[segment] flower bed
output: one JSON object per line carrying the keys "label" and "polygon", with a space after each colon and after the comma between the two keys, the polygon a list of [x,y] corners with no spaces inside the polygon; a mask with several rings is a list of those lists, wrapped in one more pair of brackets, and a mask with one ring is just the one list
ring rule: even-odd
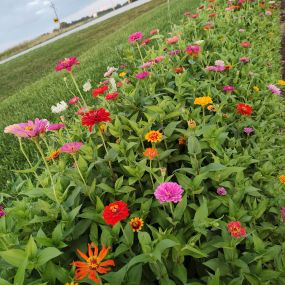
{"label": "flower bed", "polygon": [[[73,57],[62,60],[56,65],[56,71],[64,73],[77,90],[68,103],[63,101],[51,108],[52,112],[60,114],[60,123],[54,124],[43,119],[7,126],[4,132],[18,136],[20,149],[31,165],[23,177],[14,183],[14,189],[5,198],[0,209],[1,284],[72,284],[76,282],[86,284],[203,284],[283,284],[285,280],[284,238],[285,200],[284,194],[285,174],[284,134],[281,128],[284,124],[283,103],[280,94],[284,81],[280,80],[278,14],[277,3],[257,1],[208,1],[194,12],[186,12],[182,23],[174,26],[167,37],[154,28],[147,37],[138,31],[128,37],[130,48],[123,51],[121,66],[108,68],[101,83],[86,82],[82,88],[76,80],[76,65],[81,64]],[[24,139],[32,142],[38,155],[38,161],[31,161],[25,151]],[[88,107],[84,101],[93,95],[93,105]]]}

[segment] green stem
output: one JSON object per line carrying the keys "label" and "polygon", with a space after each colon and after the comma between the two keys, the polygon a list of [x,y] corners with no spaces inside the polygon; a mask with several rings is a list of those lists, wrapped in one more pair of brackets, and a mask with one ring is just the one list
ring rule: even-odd
{"label": "green stem", "polygon": [[85,105],[87,106],[87,105],[82,94],[78,85],[72,72],[70,72],[70,75],[75,86],[77,90]]}
{"label": "green stem", "polygon": [[45,158],[44,154],[40,145],[38,141],[36,140],[38,139],[35,139],[33,140],[42,158],[48,173],[50,178],[53,189],[54,196],[57,204],[60,204],[56,194],[55,184],[54,184],[51,172],[48,164]]}
{"label": "green stem", "polygon": [[174,212],[172,202],[169,202],[170,209],[172,216],[173,218],[174,216]]}
{"label": "green stem", "polygon": [[153,188],[154,190],[154,183],[152,175],[152,160],[150,160],[150,176]]}
{"label": "green stem", "polygon": [[205,125],[205,110],[204,106],[202,106],[203,114],[203,125]]}
{"label": "green stem", "polygon": [[79,167],[78,163],[74,154],[72,155],[75,162],[76,167],[81,178],[84,183],[85,186],[87,186],[86,182]]}
{"label": "green stem", "polygon": [[144,61],[141,51],[140,47],[138,43],[139,42],[136,42],[139,53],[142,61],[142,65],[144,62]]}
{"label": "green stem", "polygon": [[121,228],[123,233],[123,235],[126,240],[127,244],[129,247],[130,251],[133,256],[135,256],[134,252],[132,251],[131,246],[126,234],[124,229],[121,223],[120,224]]}

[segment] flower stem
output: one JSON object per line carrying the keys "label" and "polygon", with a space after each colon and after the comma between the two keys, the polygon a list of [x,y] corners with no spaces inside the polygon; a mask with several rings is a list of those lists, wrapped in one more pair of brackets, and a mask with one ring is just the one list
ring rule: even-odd
{"label": "flower stem", "polygon": [[144,62],[144,61],[141,51],[140,47],[138,43],[139,42],[136,42],[139,53],[142,61],[142,65]]}
{"label": "flower stem", "polygon": [[173,218],[174,216],[174,212],[172,202],[169,202],[170,209],[172,216]]}
{"label": "flower stem", "polygon": [[202,106],[203,114],[203,124],[205,127],[205,110],[204,106]]}
{"label": "flower stem", "polygon": [[44,154],[40,145],[38,141],[36,140],[38,139],[35,139],[33,140],[42,158],[48,173],[50,178],[53,189],[53,191],[56,203],[59,204],[60,204],[56,194],[55,184],[54,184],[51,172],[48,164],[45,158]]}
{"label": "flower stem", "polygon": [[87,186],[86,182],[80,169],[78,163],[74,154],[72,155],[75,162],[76,167],[81,178],[84,183],[85,186]]}
{"label": "flower stem", "polygon": [[75,86],[77,90],[85,105],[87,106],[87,105],[82,94],[78,85],[72,72],[70,72],[70,75]]}
{"label": "flower stem", "polygon": [[154,188],[154,183],[152,175],[152,160],[150,160],[150,176],[153,188]]}

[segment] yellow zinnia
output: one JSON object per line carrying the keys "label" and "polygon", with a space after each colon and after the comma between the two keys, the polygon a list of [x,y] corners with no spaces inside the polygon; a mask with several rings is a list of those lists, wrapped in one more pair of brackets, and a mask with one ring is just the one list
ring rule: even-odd
{"label": "yellow zinnia", "polygon": [[285,185],[285,175],[281,175],[280,177],[279,175],[279,180],[281,184]]}
{"label": "yellow zinnia", "polygon": [[285,86],[285,81],[283,80],[278,80],[277,83],[282,86]]}
{"label": "yellow zinnia", "polygon": [[123,72],[119,73],[120,78],[121,77],[124,77],[126,74],[126,72]]}
{"label": "yellow zinnia", "polygon": [[195,98],[194,104],[196,105],[200,105],[204,107],[205,106],[209,104],[212,104],[213,102],[211,97],[207,96],[202,96],[204,97],[199,97]]}
{"label": "yellow zinnia", "polygon": [[162,133],[161,133],[158,131],[150,130],[152,131],[150,131],[145,135],[145,139],[149,142],[156,143],[156,142],[160,142],[162,139]]}
{"label": "yellow zinnia", "polygon": [[137,232],[141,230],[144,224],[144,222],[142,218],[136,217],[132,219],[131,220],[129,223],[133,231],[133,232]]}
{"label": "yellow zinnia", "polygon": [[253,90],[256,92],[259,92],[260,90],[258,86],[253,86]]}

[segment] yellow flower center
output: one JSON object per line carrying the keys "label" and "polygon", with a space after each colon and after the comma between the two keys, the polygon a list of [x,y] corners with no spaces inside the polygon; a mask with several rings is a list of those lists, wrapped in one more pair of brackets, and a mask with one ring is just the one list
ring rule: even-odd
{"label": "yellow flower center", "polygon": [[87,261],[88,264],[90,269],[97,269],[99,265],[98,260],[97,262],[97,258],[93,257],[90,257]]}
{"label": "yellow flower center", "polygon": [[117,213],[119,210],[119,209],[118,205],[114,205],[110,207],[110,208],[113,213]]}

